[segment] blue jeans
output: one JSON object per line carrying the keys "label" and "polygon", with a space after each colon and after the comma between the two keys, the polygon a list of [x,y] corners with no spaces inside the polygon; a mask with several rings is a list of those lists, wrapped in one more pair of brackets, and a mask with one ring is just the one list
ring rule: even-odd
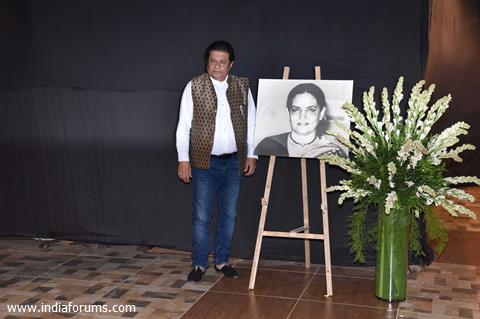
{"label": "blue jeans", "polygon": [[208,266],[208,256],[210,248],[210,228],[213,208],[216,200],[218,209],[218,219],[216,232],[215,255],[215,264],[218,265],[228,262],[230,255],[230,246],[234,231],[237,211],[236,206],[242,177],[239,173],[239,162],[236,156],[226,159],[222,159],[212,156],[210,163],[210,169],[202,169],[192,168],[193,200],[192,233],[192,260],[193,266],[202,266],[205,270]]}

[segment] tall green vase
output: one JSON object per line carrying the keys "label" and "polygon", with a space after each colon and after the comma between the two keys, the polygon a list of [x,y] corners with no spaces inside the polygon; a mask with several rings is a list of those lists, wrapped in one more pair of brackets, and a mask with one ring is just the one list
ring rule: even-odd
{"label": "tall green vase", "polygon": [[398,210],[392,210],[388,216],[384,213],[384,207],[380,207],[378,212],[379,224],[379,230],[377,246],[376,277],[376,289],[375,293],[376,297],[390,302],[405,300],[406,296],[407,280],[408,254],[408,237],[409,227],[408,222],[409,220],[408,211]]}

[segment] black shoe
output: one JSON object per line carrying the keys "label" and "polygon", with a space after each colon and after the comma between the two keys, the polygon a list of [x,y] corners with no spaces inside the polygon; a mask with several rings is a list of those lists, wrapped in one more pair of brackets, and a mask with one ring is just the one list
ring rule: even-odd
{"label": "black shoe", "polygon": [[206,271],[202,270],[202,268],[198,266],[195,266],[191,271],[188,276],[188,281],[190,281],[199,282]]}
{"label": "black shoe", "polygon": [[226,277],[233,278],[239,278],[239,273],[228,263],[226,263],[221,269],[217,268],[216,264],[214,267],[217,272],[222,272]]}

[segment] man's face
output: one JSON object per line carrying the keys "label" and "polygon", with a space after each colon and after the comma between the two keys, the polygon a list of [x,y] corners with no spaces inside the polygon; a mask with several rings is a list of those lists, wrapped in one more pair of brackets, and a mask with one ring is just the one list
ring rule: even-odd
{"label": "man's face", "polygon": [[216,80],[220,81],[224,81],[229,73],[230,70],[234,62],[230,62],[229,55],[227,52],[212,50],[209,54],[209,58],[207,62],[207,72],[210,76]]}
{"label": "man's face", "polygon": [[293,132],[302,135],[308,135],[316,131],[317,125],[321,118],[323,112],[321,112],[320,107],[317,102],[314,96],[309,93],[302,93],[294,97],[292,101],[292,105],[289,111],[291,128]]}

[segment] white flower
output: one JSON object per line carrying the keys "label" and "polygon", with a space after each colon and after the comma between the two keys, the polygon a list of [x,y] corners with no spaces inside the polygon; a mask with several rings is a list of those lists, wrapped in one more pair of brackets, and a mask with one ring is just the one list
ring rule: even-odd
{"label": "white flower", "polygon": [[395,191],[391,191],[387,196],[386,198],[385,205],[385,212],[387,215],[391,213],[390,212],[398,198],[397,199],[397,194]]}
{"label": "white flower", "polygon": [[396,174],[397,170],[394,162],[390,162],[387,164],[388,172],[389,170],[389,175],[393,176],[392,177]]}
{"label": "white flower", "polygon": [[471,126],[464,122],[457,122],[457,123],[446,129],[440,134],[433,137],[427,145],[428,151],[431,154],[437,154],[443,150],[456,144],[459,140],[458,136],[467,134],[470,127]]}
{"label": "white flower", "polygon": [[428,135],[433,125],[443,114],[447,109],[451,100],[451,96],[449,95],[438,100],[434,104],[430,109],[427,114],[425,119],[425,123],[417,132],[419,135],[419,140],[423,141]]}
{"label": "white flower", "polygon": [[422,154],[419,150],[415,150],[411,156],[410,155],[409,167],[407,168],[413,167],[411,168],[415,168],[417,164],[422,158]]}
{"label": "white flower", "polygon": [[413,142],[411,139],[407,139],[405,143],[398,152],[397,159],[400,163],[400,164],[404,162],[408,159],[410,153],[413,149]]}
{"label": "white flower", "polygon": [[478,185],[480,185],[480,178],[473,176],[458,176],[456,177],[450,177],[444,178],[444,181],[448,183],[449,184],[457,184],[470,183],[474,183]]}
{"label": "white flower", "polygon": [[367,182],[371,185],[373,185],[377,190],[380,189],[381,185],[381,180],[376,178],[376,177],[372,175],[373,176],[371,176],[367,178]]}
{"label": "white flower", "polygon": [[457,162],[463,162],[463,159],[458,154],[466,150],[474,150],[476,149],[474,145],[468,144],[464,144],[454,149],[447,152],[442,153],[439,157],[439,159],[446,159],[450,158]]}
{"label": "white flower", "polygon": [[393,178],[397,171],[397,169],[394,162],[390,162],[387,164],[387,168],[389,173],[388,179],[389,181],[389,185],[392,190],[395,186],[394,181],[393,183]]}
{"label": "white flower", "polygon": [[[450,150],[459,140],[460,136],[468,133],[469,125],[464,122],[458,122],[437,135],[429,134],[433,126],[449,107],[450,95],[437,100],[432,106],[428,106],[434,89],[434,84],[424,90],[425,81],[420,81],[412,88],[406,112],[402,112],[400,104],[403,98],[403,76],[398,81],[390,102],[386,87],[381,92],[381,112],[375,101],[373,87],[363,94],[363,111],[358,110],[352,103],[347,102],[343,106],[352,123],[352,129],[340,123],[336,124],[345,135],[330,130],[326,133],[334,136],[352,152],[354,159],[347,159],[332,155],[319,157],[333,165],[337,165],[354,175],[355,185],[350,181],[341,181],[340,185],[329,187],[327,191],[340,191],[339,204],[348,198],[353,199],[355,203],[364,200],[368,195],[383,196],[386,214],[390,213],[400,197],[410,193],[416,187],[415,180],[426,180],[426,185],[421,185],[416,188],[416,198],[411,198],[417,207],[411,212],[418,217],[421,213],[421,206],[434,204],[444,206],[452,215],[465,214],[472,217],[473,213],[464,207],[455,203],[448,198],[456,198],[462,200],[473,200],[473,196],[450,186],[462,183],[475,183],[480,185],[480,178],[465,176],[445,178],[444,185],[430,184],[429,173],[440,174],[439,168],[432,168],[431,165],[440,166],[446,158],[461,162],[460,152],[476,149],[472,144],[465,144]],[[382,187],[382,181],[377,173],[383,174],[385,164],[389,175],[384,177],[383,184],[388,183],[387,193]],[[428,164],[419,169],[419,165],[422,161]],[[385,158],[391,159],[387,163]]]}
{"label": "white flower", "polygon": [[352,161],[348,159],[342,157],[338,155],[332,154],[334,155],[323,155],[319,156],[319,160],[324,160],[333,165],[336,165],[344,169],[348,172],[354,174],[359,174],[362,172],[355,168],[355,163]]}

